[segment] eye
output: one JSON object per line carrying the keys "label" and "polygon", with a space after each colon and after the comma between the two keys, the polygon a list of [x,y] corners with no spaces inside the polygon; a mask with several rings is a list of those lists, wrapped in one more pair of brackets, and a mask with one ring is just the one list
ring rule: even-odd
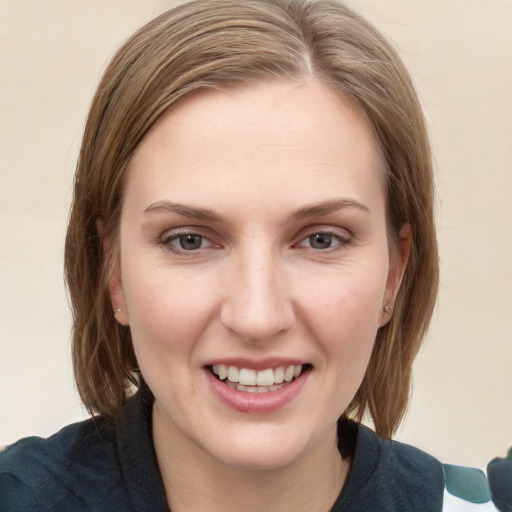
{"label": "eye", "polygon": [[181,235],[172,241],[174,241],[178,243],[181,249],[188,251],[200,249],[203,244],[203,238],[201,235],[193,234],[188,234],[184,235]]}
{"label": "eye", "polygon": [[332,249],[340,245],[345,245],[350,243],[350,239],[346,236],[337,233],[327,232],[317,232],[311,234],[302,240],[298,245],[300,247],[310,248],[319,251]]}
{"label": "eye", "polygon": [[316,233],[308,237],[308,241],[311,247],[315,249],[326,249],[332,246],[333,240],[333,235],[326,233]]}
{"label": "eye", "polygon": [[163,246],[172,251],[177,253],[190,252],[196,251],[210,247],[213,244],[205,236],[195,233],[182,233],[165,237],[161,242]]}

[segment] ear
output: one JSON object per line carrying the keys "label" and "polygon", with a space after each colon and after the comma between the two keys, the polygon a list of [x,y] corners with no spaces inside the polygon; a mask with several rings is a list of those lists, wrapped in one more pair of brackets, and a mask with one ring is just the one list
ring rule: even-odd
{"label": "ear", "polygon": [[399,232],[397,250],[393,250],[390,259],[390,263],[385,292],[382,305],[380,324],[381,327],[388,323],[392,316],[395,300],[401,285],[404,274],[406,269],[410,254],[412,234],[412,228],[410,224],[406,223],[401,228]]}
{"label": "ear", "polygon": [[96,222],[98,233],[101,239],[104,258],[107,267],[108,283],[108,288],[111,301],[113,315],[120,324],[124,326],[129,326],[129,320],[122,283],[119,262],[119,256],[118,251],[113,241],[104,234],[104,225],[102,219],[98,219]]}

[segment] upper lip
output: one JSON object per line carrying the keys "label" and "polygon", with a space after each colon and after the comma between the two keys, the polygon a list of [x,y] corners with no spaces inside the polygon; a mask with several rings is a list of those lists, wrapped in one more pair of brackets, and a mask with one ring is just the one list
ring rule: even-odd
{"label": "upper lip", "polygon": [[228,366],[234,366],[238,368],[246,368],[258,371],[270,368],[274,369],[279,367],[294,366],[309,364],[306,360],[294,358],[267,358],[258,360],[242,358],[219,358],[207,362],[205,366],[209,367],[214,365],[218,365],[222,364]]}

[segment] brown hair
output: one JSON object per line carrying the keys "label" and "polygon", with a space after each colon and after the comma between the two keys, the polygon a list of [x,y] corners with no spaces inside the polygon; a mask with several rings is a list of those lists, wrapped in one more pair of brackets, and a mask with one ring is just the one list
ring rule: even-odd
{"label": "brown hair", "polygon": [[[67,235],[65,256],[66,274],[74,314],[73,353],[75,376],[81,398],[91,413],[117,414],[125,401],[130,383],[139,378],[129,328],[118,325],[113,315],[108,290],[109,277],[116,260],[116,240],[128,163],[138,144],[157,119],[180,97],[199,88],[225,88],[259,82],[271,78],[292,80],[311,75],[352,100],[366,116],[382,149],[386,166],[388,231],[391,249],[396,245],[400,228],[408,221],[413,227],[411,255],[390,322],[378,331],[374,349],[363,383],[345,413],[359,419],[368,411],[379,434],[389,437],[396,430],[408,404],[412,365],[429,323],[437,293],[438,259],[433,210],[433,181],[430,151],[423,115],[411,80],[402,62],[386,40],[366,20],[335,0],[196,0],[165,12],[135,33],[119,50],[106,69],[90,108],[77,167],[73,202]],[[98,232],[98,221],[112,245],[104,251]]]}

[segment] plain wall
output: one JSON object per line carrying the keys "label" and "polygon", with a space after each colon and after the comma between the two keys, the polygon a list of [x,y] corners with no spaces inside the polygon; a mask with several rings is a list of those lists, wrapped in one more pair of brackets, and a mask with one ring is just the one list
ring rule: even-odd
{"label": "plain wall", "polygon": [[[431,132],[437,172],[439,233],[442,267],[440,297],[427,342],[415,365],[414,391],[409,414],[398,436],[447,462],[483,466],[495,455],[503,455],[512,441],[512,199],[512,0],[353,0],[348,3],[375,23],[394,43],[408,65],[419,90]],[[121,41],[140,25],[177,2],[137,0],[0,0],[0,394],[0,444],[7,444],[25,435],[49,435],[67,423],[86,417],[72,382],[69,341],[70,317],[63,281],[63,245],[75,163],[87,108],[103,68]]]}

